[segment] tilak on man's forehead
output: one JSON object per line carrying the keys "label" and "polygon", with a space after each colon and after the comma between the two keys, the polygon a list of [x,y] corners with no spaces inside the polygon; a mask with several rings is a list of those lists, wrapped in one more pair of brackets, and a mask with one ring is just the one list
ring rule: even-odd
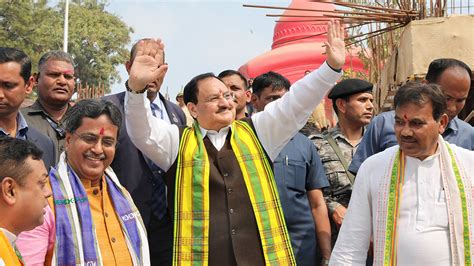
{"label": "tilak on man's forehead", "polygon": [[104,133],[104,129],[103,126],[100,130],[99,135],[101,135],[101,137]]}

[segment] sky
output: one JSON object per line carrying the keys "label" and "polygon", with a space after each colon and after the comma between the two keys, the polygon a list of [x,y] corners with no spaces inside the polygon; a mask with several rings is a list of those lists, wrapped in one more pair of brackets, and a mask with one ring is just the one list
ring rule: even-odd
{"label": "sky", "polygon": [[[161,38],[165,44],[166,61],[170,66],[161,89],[161,93],[169,92],[170,98],[174,101],[175,96],[190,79],[199,74],[210,72],[217,74],[226,69],[237,69],[251,59],[270,50],[272,42],[275,18],[265,17],[266,13],[281,13],[281,11],[273,11],[265,9],[243,8],[242,4],[249,4],[283,6],[288,6],[291,1],[287,0],[269,1],[254,0],[244,1],[227,0],[211,1],[183,0],[179,1],[111,0],[105,10],[120,17],[126,24],[135,30],[131,35],[131,44],[142,38]],[[122,78],[122,82],[112,85],[112,93],[124,91],[124,83],[128,77],[125,68],[122,64],[117,68]]]}

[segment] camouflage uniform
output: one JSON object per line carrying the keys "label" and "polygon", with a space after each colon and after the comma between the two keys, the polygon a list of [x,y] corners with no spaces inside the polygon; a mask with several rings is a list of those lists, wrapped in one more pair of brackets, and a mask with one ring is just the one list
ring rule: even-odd
{"label": "camouflage uniform", "polygon": [[[330,186],[323,189],[323,192],[330,215],[334,212],[336,208],[342,205],[347,208],[348,206],[352,190],[352,186],[343,166],[336,153],[325,138],[325,134],[329,134],[327,130],[321,134],[315,135],[310,137],[319,152]],[[341,132],[338,124],[336,127],[329,129],[329,132],[339,147],[343,156],[349,165],[356,151],[358,144],[354,147]],[[337,237],[337,229],[332,219],[330,219],[332,227],[332,239],[334,244]]]}

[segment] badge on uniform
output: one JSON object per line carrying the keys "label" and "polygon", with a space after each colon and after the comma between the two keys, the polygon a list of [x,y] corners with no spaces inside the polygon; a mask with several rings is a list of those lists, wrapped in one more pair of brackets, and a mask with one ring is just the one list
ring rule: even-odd
{"label": "badge on uniform", "polygon": [[178,118],[177,118],[175,113],[172,113],[172,118],[173,122],[178,123],[179,122]]}

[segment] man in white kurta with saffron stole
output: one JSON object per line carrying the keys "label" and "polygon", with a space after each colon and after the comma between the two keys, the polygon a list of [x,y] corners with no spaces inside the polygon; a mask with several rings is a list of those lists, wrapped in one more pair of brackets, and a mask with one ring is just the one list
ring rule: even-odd
{"label": "man in white kurta with saffron stole", "polygon": [[395,114],[395,131],[399,145],[390,148],[367,159],[362,165],[357,175],[354,189],[344,222],[331,258],[330,265],[365,265],[367,253],[371,237],[374,242],[374,265],[472,265],[473,243],[472,235],[473,227],[472,205],[474,202],[472,184],[474,173],[474,152],[446,143],[440,135],[447,125],[448,118],[445,112],[445,99],[439,87],[435,85],[409,83],[401,87],[394,98]]}
{"label": "man in white kurta with saffron stole", "polygon": [[136,58],[130,72],[125,102],[127,130],[132,141],[143,153],[167,173],[167,180],[170,208],[174,208],[174,238],[173,265],[296,265],[283,217],[270,163],[294,134],[305,124],[311,112],[338,79],[345,59],[343,29],[337,22],[328,26],[328,41],[326,45],[327,61],[316,71],[295,83],[293,89],[282,98],[268,105],[265,110],[246,120],[235,121],[235,108],[232,95],[226,85],[211,73],[196,76],[184,87],[184,100],[191,114],[196,120],[193,127],[183,128],[167,124],[153,117],[144,96],[145,85],[168,66],[162,65],[163,45],[160,41],[139,45]]}

